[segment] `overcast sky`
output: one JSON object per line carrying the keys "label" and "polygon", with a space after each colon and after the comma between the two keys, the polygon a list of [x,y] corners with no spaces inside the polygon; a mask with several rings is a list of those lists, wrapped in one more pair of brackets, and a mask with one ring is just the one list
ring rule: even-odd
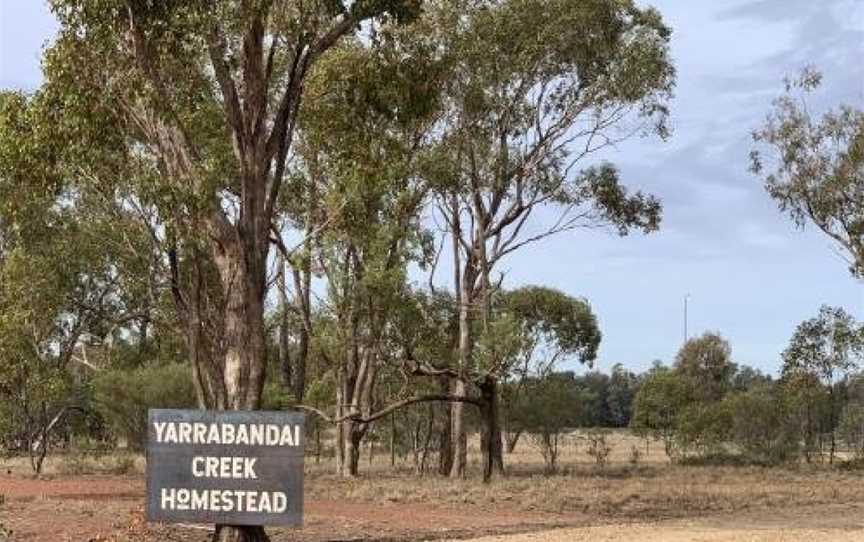
{"label": "overcast sky", "polygon": [[[751,130],[759,126],[775,96],[782,92],[782,79],[811,63],[824,72],[824,84],[816,99],[816,107],[828,107],[843,102],[864,106],[864,0],[772,0],[699,2],[665,0],[653,2],[674,30],[672,52],[679,76],[672,110],[674,134],[668,142],[638,139],[622,145],[609,157],[621,168],[626,184],[660,196],[665,207],[661,232],[649,236],[635,235],[624,239],[597,231],[563,235],[528,248],[506,261],[506,285],[543,284],[589,299],[598,315],[604,336],[597,367],[605,370],[618,361],[635,370],[646,369],[655,358],[670,362],[683,339],[683,296],[690,293],[689,328],[691,336],[707,330],[719,331],[731,342],[734,360],[774,373],[780,366],[779,356],[798,322],[815,315],[822,303],[841,306],[864,319],[864,285],[850,278],[846,264],[831,243],[812,229],[797,230],[766,195],[759,181],[747,172]],[[57,26],[39,0],[0,0],[0,87],[34,89],[40,84],[39,52]]]}

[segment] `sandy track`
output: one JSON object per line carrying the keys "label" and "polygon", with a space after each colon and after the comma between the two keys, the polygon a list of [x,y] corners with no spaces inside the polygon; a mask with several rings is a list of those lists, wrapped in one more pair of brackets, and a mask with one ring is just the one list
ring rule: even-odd
{"label": "sandy track", "polygon": [[786,512],[778,511],[768,511],[703,519],[685,520],[561,529],[515,535],[480,537],[471,542],[818,542],[861,542],[864,538],[864,505],[846,505],[842,506],[823,506]]}
{"label": "sandy track", "polygon": [[472,542],[636,542],[816,542],[860,542],[864,537],[864,531],[820,530],[755,530],[727,529],[677,528],[669,525],[643,526],[602,527],[566,529],[519,535],[487,537],[476,539]]}

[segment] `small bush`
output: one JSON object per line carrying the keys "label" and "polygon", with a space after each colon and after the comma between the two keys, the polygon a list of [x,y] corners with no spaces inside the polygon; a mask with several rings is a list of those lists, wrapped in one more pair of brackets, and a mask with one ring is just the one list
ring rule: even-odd
{"label": "small bush", "polygon": [[845,461],[839,462],[836,464],[838,469],[844,471],[860,471],[864,470],[864,457],[857,456],[853,458]]}
{"label": "small bush", "polygon": [[608,442],[607,433],[600,431],[593,431],[586,434],[585,438],[588,442],[586,453],[594,460],[598,467],[603,468],[607,465],[609,456],[612,450],[612,445]]}
{"label": "small bush", "polygon": [[170,365],[147,367],[131,370],[113,370],[100,373],[94,380],[94,389],[96,408],[106,421],[111,432],[115,438],[125,438],[129,449],[142,450],[146,437],[146,422],[148,408],[193,408],[195,404],[195,394],[188,366],[177,364]]}
{"label": "small bush", "polygon": [[707,454],[682,457],[678,463],[683,466],[700,467],[767,467],[775,465],[772,462],[761,457],[744,454],[735,454],[721,451]]}
{"label": "small bush", "polygon": [[629,463],[634,466],[638,466],[640,462],[642,454],[640,447],[634,444],[635,445],[631,445],[630,453],[629,458]]}
{"label": "small bush", "polygon": [[63,457],[57,466],[57,472],[62,475],[69,476],[76,476],[94,474],[129,475],[137,472],[136,457],[131,454],[115,454],[98,457],[82,454],[71,454]]}
{"label": "small bush", "polygon": [[127,454],[115,456],[106,465],[106,473],[117,475],[127,475],[137,473],[135,456]]}

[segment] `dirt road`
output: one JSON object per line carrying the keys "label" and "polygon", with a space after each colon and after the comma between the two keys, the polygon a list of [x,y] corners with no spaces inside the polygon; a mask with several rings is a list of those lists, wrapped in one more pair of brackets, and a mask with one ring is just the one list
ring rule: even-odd
{"label": "dirt road", "polygon": [[823,506],[789,512],[775,511],[692,520],[561,529],[515,535],[491,536],[474,539],[470,542],[815,542],[861,542],[864,538],[864,507],[848,506]]}

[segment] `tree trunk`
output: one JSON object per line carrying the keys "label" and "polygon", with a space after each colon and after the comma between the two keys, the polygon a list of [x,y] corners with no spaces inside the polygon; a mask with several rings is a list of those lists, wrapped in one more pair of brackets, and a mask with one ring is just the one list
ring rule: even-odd
{"label": "tree trunk", "polygon": [[306,370],[309,348],[309,334],[305,329],[301,328],[299,332],[299,336],[298,347],[293,368],[293,392],[295,399],[298,403],[302,402],[305,395],[306,374]]}
{"label": "tree trunk", "polygon": [[[267,356],[264,321],[265,267],[267,248],[261,249],[253,238],[243,237],[244,227],[251,227],[243,222],[237,235],[222,239],[222,243],[214,248],[214,259],[220,276],[225,305],[223,336],[224,344],[224,383],[227,399],[227,408],[231,410],[259,410],[264,382]],[[263,527],[217,525],[213,540],[220,542],[261,542],[270,540]]]}
{"label": "tree trunk", "polygon": [[284,255],[280,254],[278,260],[278,265],[277,288],[279,319],[278,336],[278,345],[279,365],[281,373],[281,379],[282,387],[286,390],[291,389],[293,379],[290,355],[289,337],[290,331],[289,319],[288,315],[289,305],[285,272],[286,261]]}
{"label": "tree trunk", "polygon": [[341,475],[350,478],[356,477],[359,473],[359,465],[362,446],[362,440],[365,434],[365,430],[359,427],[357,423],[350,420],[344,422],[345,426],[344,430],[344,441],[345,455]]}
{"label": "tree trunk", "polygon": [[266,278],[264,264],[268,250],[260,251],[255,247],[236,239],[230,241],[226,239],[215,251],[214,258],[220,275],[225,303],[223,338],[225,346],[224,367],[224,380],[228,402],[227,407],[232,410],[257,410],[260,406],[260,401],[263,388],[266,364],[266,348],[263,304]]}
{"label": "tree trunk", "polygon": [[311,278],[312,274],[311,253],[311,246],[315,224],[315,218],[317,206],[317,195],[313,183],[310,187],[308,198],[309,205],[304,233],[304,247],[303,254],[300,260],[300,268],[292,267],[295,290],[296,307],[300,313],[303,323],[300,327],[299,334],[298,349],[293,369],[293,388],[295,400],[301,404],[305,395],[306,375],[307,363],[312,330],[311,313]]}
{"label": "tree trunk", "polygon": [[514,453],[520,439],[523,433],[523,430],[517,430],[509,433],[506,440],[506,450],[508,454]]}
{"label": "tree trunk", "polygon": [[[336,460],[336,474],[341,475],[345,467],[346,457],[345,441],[346,439],[346,425],[347,421],[343,421],[336,424],[335,450]],[[336,400],[336,416],[339,417],[343,416],[345,412],[344,407],[344,395],[341,384],[337,387]]]}
{"label": "tree trunk", "polygon": [[[452,421],[451,410],[451,405],[444,405],[442,411],[444,416],[440,426],[438,450],[439,448],[438,474],[442,476],[447,476],[451,472],[453,461],[453,452],[451,438],[451,425]],[[445,392],[448,392],[449,381],[445,380],[442,384]]]}
{"label": "tree trunk", "polygon": [[315,432],[316,450],[315,454],[316,460],[316,465],[320,463],[322,453],[321,430],[321,426],[320,422],[315,424]]}
{"label": "tree trunk", "polygon": [[[454,260],[454,289],[458,306],[459,324],[459,332],[456,355],[459,375],[464,380],[457,380],[452,383],[452,394],[458,396],[465,396],[467,391],[464,377],[470,367],[472,342],[470,306],[474,281],[471,275],[473,271],[469,261],[463,270],[460,255],[461,229],[458,197],[454,191],[451,197],[453,256]],[[464,426],[464,403],[455,402],[450,405],[450,442],[449,451],[451,455],[449,475],[452,478],[462,478],[466,475],[467,457],[467,439]],[[462,276],[463,272],[466,276],[464,281]]]}
{"label": "tree trunk", "polygon": [[[464,426],[464,403],[458,402],[452,402],[450,409],[451,418],[450,439],[450,444],[452,459],[451,467],[449,472],[450,478],[464,478],[466,473],[467,459],[467,438]],[[466,387],[464,381],[458,380],[453,383],[453,394],[459,396],[466,396]]]}
{"label": "tree trunk", "polygon": [[497,379],[488,375],[480,387],[482,405],[481,409],[484,424],[481,439],[481,446],[483,461],[483,482],[489,482],[494,475],[504,475],[503,452],[502,435],[500,421],[498,386]]}
{"label": "tree trunk", "polygon": [[[461,378],[455,381],[453,387],[453,394],[462,397],[467,395],[467,386],[465,380],[465,376],[471,367],[473,352],[472,317],[470,311],[472,293],[464,286],[475,283],[470,268],[466,268],[466,277],[461,281],[462,289],[459,298],[459,333],[458,350],[459,370]],[[453,462],[450,472],[450,478],[462,478],[466,475],[467,457],[467,437],[465,429],[465,405],[460,402],[454,402],[451,407],[451,445],[453,452]]]}
{"label": "tree trunk", "polygon": [[233,526],[217,525],[212,540],[214,542],[269,542],[270,539],[262,526]]}
{"label": "tree trunk", "polygon": [[391,468],[395,468],[396,462],[396,449],[397,433],[396,422],[395,418],[396,414],[394,411],[390,416],[390,464]]}

